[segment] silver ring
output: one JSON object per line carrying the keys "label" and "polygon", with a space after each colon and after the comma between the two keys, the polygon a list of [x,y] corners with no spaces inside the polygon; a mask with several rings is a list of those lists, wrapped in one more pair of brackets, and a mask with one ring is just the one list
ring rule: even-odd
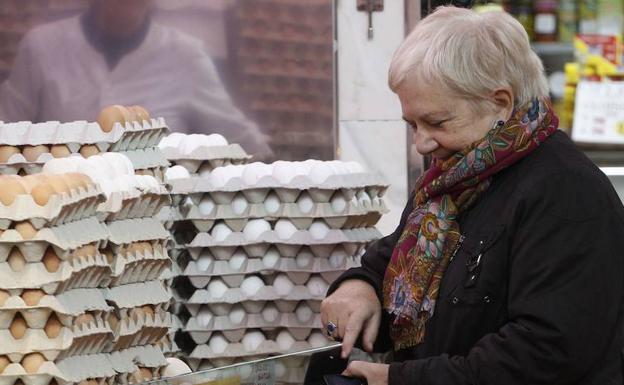
{"label": "silver ring", "polygon": [[334,333],[337,329],[337,325],[334,323],[330,321],[329,321],[326,326],[326,332],[329,337],[332,337]]}

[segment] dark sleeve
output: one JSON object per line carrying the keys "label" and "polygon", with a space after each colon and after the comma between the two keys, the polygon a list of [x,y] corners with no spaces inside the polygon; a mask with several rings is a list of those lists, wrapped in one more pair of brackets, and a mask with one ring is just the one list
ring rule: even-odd
{"label": "dark sleeve", "polygon": [[[451,356],[445,355],[391,364],[389,378],[391,384],[445,385],[474,384],[488,385],[543,384],[578,384],[597,363],[601,365],[610,342],[615,341],[621,315],[623,292],[623,260],[621,256],[624,234],[621,216],[621,203],[613,198],[614,193],[605,178],[594,175],[573,175],[569,172],[564,175],[555,175],[536,184],[519,202],[513,223],[510,227],[508,317],[509,321],[495,333],[486,335],[476,343],[466,356]],[[620,360],[619,354],[606,358]]]}

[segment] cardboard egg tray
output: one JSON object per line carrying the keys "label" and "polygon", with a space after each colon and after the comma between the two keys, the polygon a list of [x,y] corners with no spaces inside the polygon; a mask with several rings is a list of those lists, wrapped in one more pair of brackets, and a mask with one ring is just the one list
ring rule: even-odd
{"label": "cardboard egg tray", "polygon": [[140,367],[149,368],[154,379],[159,378],[162,370],[167,364],[166,359],[161,349],[156,345],[146,345],[133,347],[120,351],[110,353],[108,357],[113,367],[118,374],[115,379],[114,384],[129,384],[138,382],[134,374]]}
{"label": "cardboard egg tray", "polygon": [[[259,314],[264,310],[266,306],[274,305],[280,313],[287,314],[293,313],[300,304],[305,303],[311,309],[313,313],[320,313],[321,300],[290,301],[288,300],[276,300],[262,306],[254,306],[253,308],[245,309],[248,314]],[[229,316],[233,304],[218,303],[212,304],[203,304],[185,303],[184,305],[187,309],[191,317],[197,317],[201,310],[205,309],[211,312],[215,316]]]}
{"label": "cardboard egg tray", "polygon": [[[228,286],[234,288],[239,287],[246,277],[254,274],[239,273],[219,276],[215,275],[206,275],[186,276],[186,277],[195,289],[203,289],[209,284],[212,279],[219,278],[223,280]],[[284,272],[292,282],[298,285],[304,285],[312,275],[319,275],[328,282],[331,282],[339,276],[344,270],[332,269],[334,270],[314,273],[306,271],[292,271]],[[275,270],[266,270],[260,273],[265,277],[270,276],[274,276],[276,272]]]}
{"label": "cardboard egg tray", "polygon": [[9,254],[13,248],[17,248],[29,263],[41,261],[46,249],[50,246],[52,246],[57,256],[62,260],[66,260],[76,249],[89,244],[95,244],[97,248],[106,243],[108,236],[108,232],[105,225],[99,221],[96,217],[89,217],[76,221],[62,224],[57,226],[40,228],[32,238],[28,239],[23,239],[19,232],[14,229],[10,229],[3,232],[0,236],[0,262],[6,262]]}
{"label": "cardboard egg tray", "polygon": [[251,158],[238,143],[219,146],[200,146],[189,153],[183,153],[179,147],[159,147],[166,159],[167,159],[176,165],[180,165],[188,170],[190,174],[196,174],[201,171],[210,171],[214,168],[229,165],[235,165],[247,163]]}
{"label": "cardboard egg tray", "polygon": [[162,208],[170,204],[171,199],[165,187],[160,185],[158,189],[145,191],[140,191],[136,189],[130,192],[113,192],[106,201],[101,204],[97,207],[98,214],[102,220],[109,221],[147,217],[153,217],[162,210]]}
{"label": "cardboard egg tray", "polygon": [[161,181],[164,180],[164,173],[166,168],[170,165],[168,161],[157,147],[151,147],[129,151],[115,151],[128,157],[137,172],[135,173],[145,175],[147,174],[139,172],[139,170],[157,172],[158,175],[152,175]]}
{"label": "cardboard egg tray", "polygon": [[71,153],[77,153],[83,144],[95,144],[101,152],[120,151],[155,147],[166,134],[168,129],[164,118],[153,118],[148,121],[138,122],[129,122],[124,124],[116,123],[110,132],[106,133],[101,128],[98,123],[93,122],[79,121],[64,123],[53,121],[34,123],[25,121],[12,123],[0,123],[0,132],[1,144],[14,146],[33,145],[46,145],[63,144],[67,146]]}
{"label": "cardboard egg tray", "polygon": [[[110,286],[118,286],[132,283],[149,281],[159,279],[167,279],[172,277],[171,266],[172,268],[172,261],[169,257],[165,245],[167,240],[157,240],[151,242],[151,250],[143,250],[127,251],[134,243],[129,244],[124,247],[118,246],[114,246],[112,250],[114,254],[112,265],[112,269]],[[167,275],[163,274],[168,271]]]}
{"label": "cardboard egg tray", "polygon": [[46,205],[42,206],[36,204],[31,195],[27,194],[17,195],[14,202],[9,206],[0,205],[0,229],[5,230],[10,227],[11,222],[18,221],[29,220],[36,229],[46,226],[55,226],[70,222],[87,218],[95,215],[97,205],[106,199],[96,183],[85,188],[74,189],[69,193],[57,194],[51,195]]}

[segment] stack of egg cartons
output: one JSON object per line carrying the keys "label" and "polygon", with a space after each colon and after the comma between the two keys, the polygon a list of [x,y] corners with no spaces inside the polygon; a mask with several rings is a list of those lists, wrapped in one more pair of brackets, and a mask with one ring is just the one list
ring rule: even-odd
{"label": "stack of egg cartons", "polygon": [[[113,332],[111,340],[111,356],[119,373],[117,379],[118,383],[137,382],[158,377],[162,368],[166,363],[164,355],[172,346],[169,336],[169,331],[173,325],[172,315],[167,311],[171,297],[169,281],[172,277],[171,262],[167,252],[169,234],[160,221],[153,217],[163,206],[171,203],[168,192],[153,176],[136,175],[131,162],[126,156],[116,153],[105,153],[87,158],[75,157],[52,160],[45,164],[44,171],[53,173],[68,169],[87,174],[97,181],[106,195],[107,200],[98,207],[98,213],[103,219],[108,231],[108,243],[100,252],[106,256],[111,268],[110,281],[104,292],[105,299],[112,308],[107,318]],[[134,366],[132,371],[125,370],[129,364]]]}
{"label": "stack of egg cartons", "polygon": [[[185,305],[190,314],[184,326],[180,344],[186,339],[189,362],[194,369],[204,369],[247,360],[258,357],[321,346],[329,342],[321,332],[319,309],[329,284],[346,269],[359,263],[359,257],[367,244],[379,238],[380,234],[374,226],[386,209],[381,198],[387,188],[378,176],[365,172],[358,163],[334,161],[326,162],[310,160],[303,162],[256,163],[218,167],[206,177],[170,180],[172,196],[183,202],[179,212],[193,227],[187,226],[185,237],[179,237],[189,255],[189,260],[182,273],[188,283]],[[284,383],[300,383],[303,379],[305,359],[291,359],[294,368],[280,367],[278,381]]]}
{"label": "stack of egg cartons", "polygon": [[107,241],[106,227],[96,215],[96,208],[104,199],[100,189],[87,175],[66,173],[57,175],[0,176],[0,341],[0,384],[65,384],[70,383],[93,384],[110,382],[117,374],[107,353],[112,332],[107,316],[110,309],[100,288],[106,285],[110,276],[110,265],[98,250]]}

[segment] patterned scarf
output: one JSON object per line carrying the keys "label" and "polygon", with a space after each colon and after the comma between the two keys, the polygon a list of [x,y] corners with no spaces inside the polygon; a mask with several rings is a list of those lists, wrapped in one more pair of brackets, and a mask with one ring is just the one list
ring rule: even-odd
{"label": "patterned scarf", "polygon": [[557,129],[558,121],[547,99],[534,99],[526,110],[515,110],[508,122],[500,122],[482,139],[444,161],[439,160],[417,181],[414,208],[408,217],[404,230],[394,250],[384,278],[383,293],[384,307],[392,317],[390,334],[397,350],[414,346],[424,341],[426,321],[433,316],[441,280],[455,250],[459,246],[460,230],[457,220],[458,214],[467,209],[490,185],[492,175],[513,164],[533,151]]}

